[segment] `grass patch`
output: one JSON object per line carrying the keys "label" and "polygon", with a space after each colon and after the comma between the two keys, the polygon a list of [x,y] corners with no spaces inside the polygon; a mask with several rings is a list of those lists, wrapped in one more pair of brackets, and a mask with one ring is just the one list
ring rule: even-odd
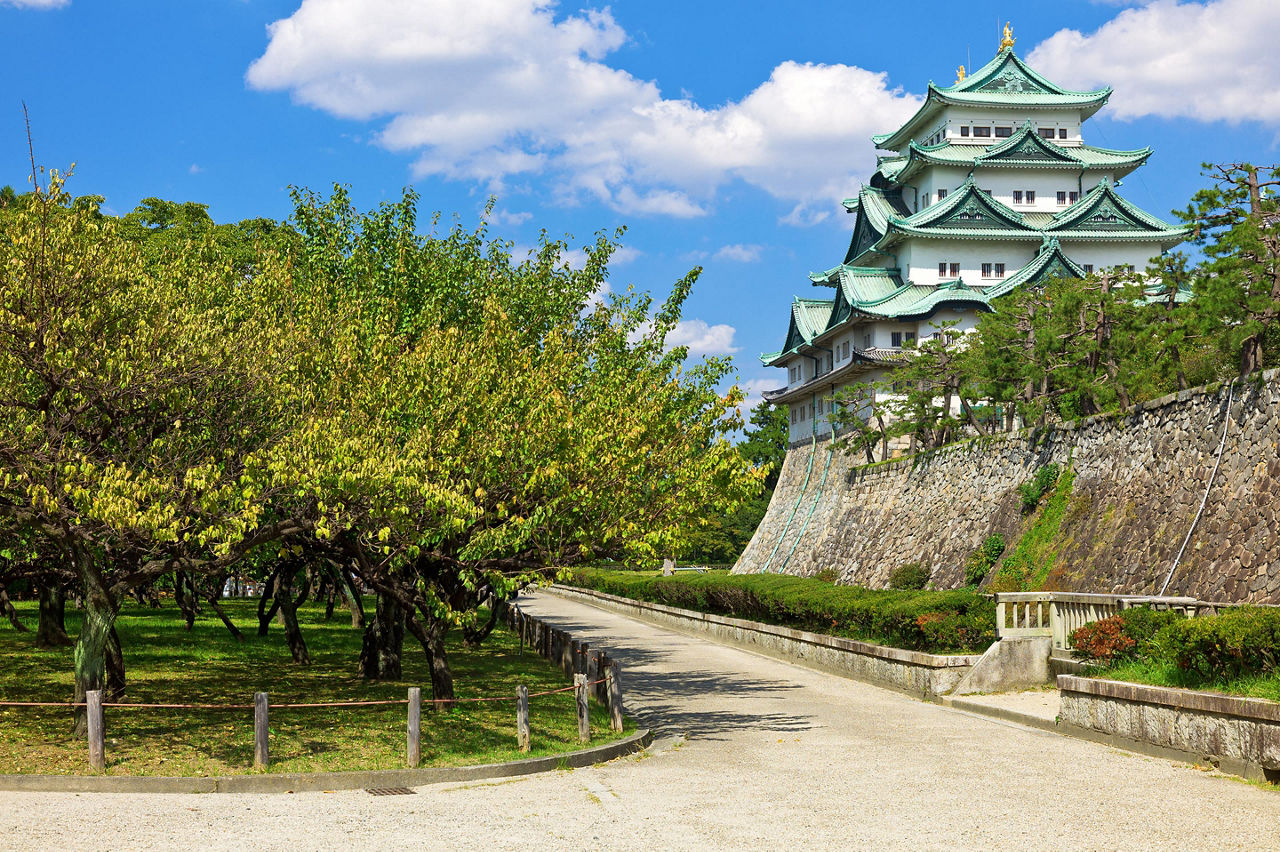
{"label": "grass patch", "polygon": [[1214,692],[1232,695],[1280,701],[1280,674],[1267,674],[1247,675],[1234,678],[1207,680],[1194,673],[1180,669],[1176,664],[1147,661],[1138,661],[1118,664],[1112,667],[1086,669],[1086,675],[1093,677],[1156,686]]}
{"label": "grass patch", "polygon": [[[269,637],[256,637],[256,601],[223,601],[223,605],[247,639],[236,643],[216,617],[205,612],[188,634],[175,608],[152,609],[126,603],[117,622],[126,663],[128,703],[252,703],[253,692],[268,691],[272,704],[353,700],[404,699],[409,686],[422,685],[425,702],[431,688],[424,654],[412,637],[406,637],[403,682],[364,682],[355,671],[362,635],[341,615],[326,623],[321,606],[305,606],[297,613],[314,662],[308,669],[293,664],[279,627],[273,624]],[[197,776],[250,773],[252,762],[252,710],[106,709],[108,774]],[[271,710],[271,772],[339,771],[404,768],[406,706]],[[446,766],[488,763],[578,750],[573,693],[531,698],[531,753],[521,755],[515,743],[515,701],[462,704],[449,711],[436,711],[424,704],[421,740],[423,766]],[[71,712],[60,708],[0,708],[0,773],[74,774],[86,771],[87,747],[70,736]],[[533,693],[565,686],[570,682],[560,670],[531,652],[520,655],[516,636],[498,627],[478,650],[465,650],[457,640],[448,646],[458,697],[514,696],[521,682]],[[15,605],[32,632],[19,634],[6,623],[0,624],[0,701],[68,701],[72,693],[73,649],[42,651],[34,648],[35,602]],[[591,702],[593,743],[617,739],[609,728],[607,711]],[[67,629],[74,636],[80,626],[80,614],[68,608]]]}
{"label": "grass patch", "polygon": [[1061,545],[1060,534],[1062,522],[1068,511],[1075,474],[1074,468],[1066,467],[1052,486],[1048,496],[1011,552],[1007,553],[988,591],[1018,591],[1041,588],[1052,570]]}

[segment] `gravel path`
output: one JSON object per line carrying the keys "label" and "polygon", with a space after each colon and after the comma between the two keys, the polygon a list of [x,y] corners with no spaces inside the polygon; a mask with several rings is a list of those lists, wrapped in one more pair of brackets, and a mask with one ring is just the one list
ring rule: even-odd
{"label": "gravel path", "polygon": [[0,794],[0,848],[241,848],[320,849],[362,847],[635,849],[1062,848],[1280,848],[1280,796],[1234,780],[1052,734],[993,721],[655,627],[543,593],[523,601],[525,608],[585,636],[622,662],[629,710],[667,735],[650,754],[591,768],[499,782],[422,787],[413,796],[374,797],[362,792],[263,796],[235,795]]}

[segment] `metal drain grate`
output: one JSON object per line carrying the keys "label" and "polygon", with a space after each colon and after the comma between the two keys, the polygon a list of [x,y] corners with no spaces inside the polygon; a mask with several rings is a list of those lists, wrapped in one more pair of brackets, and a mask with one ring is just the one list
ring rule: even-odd
{"label": "metal drain grate", "polygon": [[379,796],[413,795],[416,791],[406,787],[377,787],[373,788],[367,788],[366,792],[372,795]]}

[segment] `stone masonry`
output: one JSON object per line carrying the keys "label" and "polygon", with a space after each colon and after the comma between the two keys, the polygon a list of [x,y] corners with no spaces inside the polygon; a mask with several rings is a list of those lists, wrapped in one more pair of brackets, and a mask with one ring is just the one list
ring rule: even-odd
{"label": "stone masonry", "polygon": [[892,569],[914,561],[931,568],[933,583],[942,589],[963,585],[965,559],[990,533],[1002,533],[1012,548],[1026,526],[1016,488],[1046,463],[1070,464],[1076,476],[1067,510],[1059,529],[1057,555],[1046,587],[1061,590],[1150,594],[1159,590],[1206,492],[1226,419],[1227,441],[1205,508],[1166,593],[1219,601],[1280,602],[1280,371],[1272,370],[1247,380],[1193,389],[1138,405],[1122,413],[988,438],[977,438],[928,453],[870,466],[821,442],[788,452],[769,510],[734,569],[735,573],[771,572],[810,575],[831,569],[842,583],[884,588]]}

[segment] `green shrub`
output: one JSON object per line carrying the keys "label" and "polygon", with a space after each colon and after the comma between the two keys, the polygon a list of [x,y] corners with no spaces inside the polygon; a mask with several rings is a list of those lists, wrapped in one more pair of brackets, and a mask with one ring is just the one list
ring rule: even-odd
{"label": "green shrub", "polygon": [[889,588],[897,590],[920,590],[924,589],[929,580],[931,574],[930,570],[917,563],[908,563],[900,566],[889,575]]}
{"label": "green shrub", "polygon": [[583,568],[569,574],[566,582],[619,596],[863,640],[919,651],[968,653],[984,651],[994,640],[994,605],[973,591],[874,590],[833,584],[817,579],[774,574],[732,575],[721,571],[665,577]]}
{"label": "green shrub", "polygon": [[1280,609],[1243,606],[1228,610],[1218,615],[1179,620],[1162,629],[1155,640],[1164,655],[1184,671],[1191,672],[1208,681],[1222,681],[1249,675],[1270,674],[1277,671],[1277,657],[1280,653]]}
{"label": "green shrub", "polygon": [[1024,513],[1029,513],[1037,507],[1043,495],[1051,489],[1057,483],[1060,473],[1059,466],[1054,462],[1038,469],[1032,479],[1018,486],[1018,491],[1022,501],[1022,509]]}
{"label": "green shrub", "polygon": [[975,586],[980,585],[1007,547],[1003,535],[993,534],[985,539],[981,545],[970,555],[966,563],[965,578],[968,585]]}

